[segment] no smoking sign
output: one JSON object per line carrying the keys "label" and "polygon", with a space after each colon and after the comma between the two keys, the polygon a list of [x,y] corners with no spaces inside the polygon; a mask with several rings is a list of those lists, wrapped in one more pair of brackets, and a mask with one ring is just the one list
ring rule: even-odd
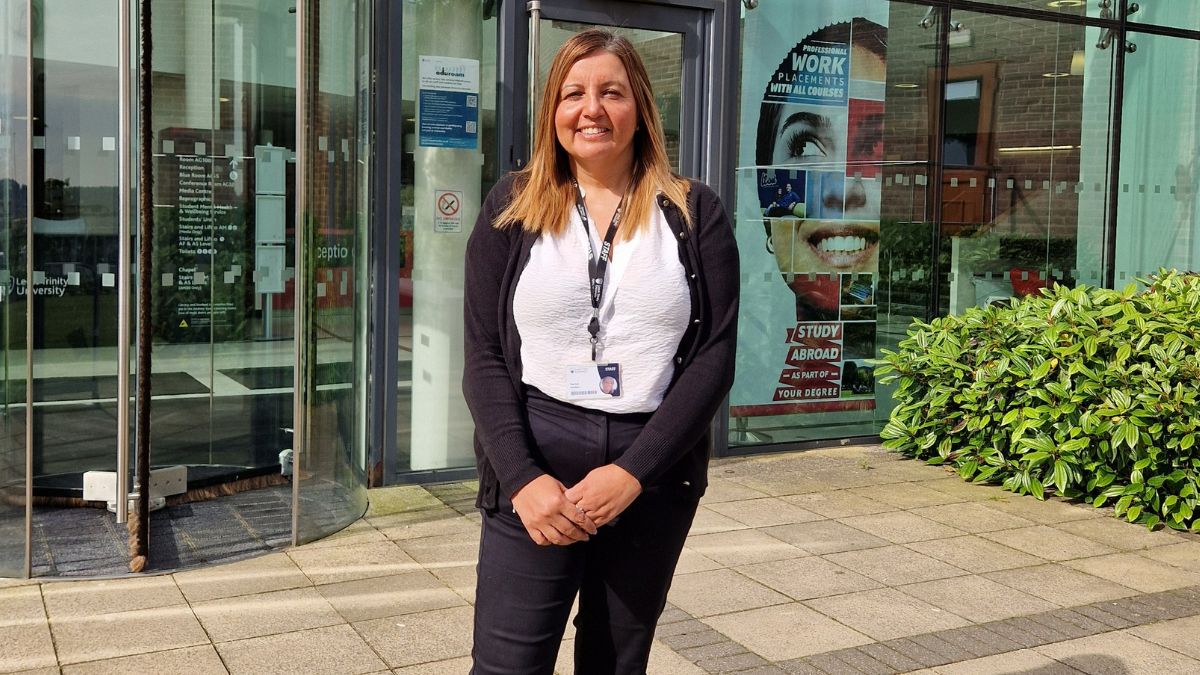
{"label": "no smoking sign", "polygon": [[441,233],[457,233],[462,231],[462,211],[463,191],[436,189],[434,193],[434,231]]}

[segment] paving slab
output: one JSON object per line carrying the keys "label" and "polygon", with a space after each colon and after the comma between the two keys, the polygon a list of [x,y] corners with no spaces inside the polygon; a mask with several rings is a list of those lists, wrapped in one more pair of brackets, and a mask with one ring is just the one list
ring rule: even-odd
{"label": "paving slab", "polygon": [[1027,519],[989,508],[977,502],[957,502],[957,503],[929,506],[911,509],[913,513],[956,529],[966,533],[977,533],[1031,526],[1036,523]]}
{"label": "paving slab", "polygon": [[965,575],[966,571],[903,546],[893,545],[889,546],[825,555],[824,559],[890,586]]}
{"label": "paving slab", "polygon": [[308,587],[214,600],[192,604],[192,610],[200,621],[212,642],[216,643],[321,627],[344,623],[343,619],[315,588]]}
{"label": "paving slab", "polygon": [[[1197,638],[1200,634],[1200,615],[1185,618],[1154,623],[1129,629],[1130,633],[1142,639],[1183,654],[1196,659],[1200,659],[1200,642]],[[1200,606],[1196,609],[1200,613]]]}
{"label": "paving slab", "polygon": [[[907,482],[903,482],[851,489],[847,492],[857,496],[883,502],[899,509],[915,509],[921,507],[950,504],[965,501],[962,497],[935,490],[919,484]],[[889,474],[893,468],[889,467]]]}
{"label": "paving slab", "polygon": [[463,515],[453,509],[447,508],[439,508],[429,510],[388,515],[369,519],[370,523],[384,538],[392,540],[403,540],[444,535],[460,534],[478,537],[479,527],[478,521]]}
{"label": "paving slab", "polygon": [[769,497],[765,498],[723,502],[706,505],[710,510],[730,518],[750,527],[758,528],[823,520],[823,516],[779,498]]}
{"label": "paving slab", "polygon": [[767,660],[777,662],[844,648],[867,644],[873,641],[867,635],[799,603],[786,604],[705,618],[704,622]]}
{"label": "paving slab", "polygon": [[420,569],[420,564],[394,542],[385,541],[332,547],[313,548],[301,547],[288,552],[289,556],[314,584],[324,584],[391,575]]}
{"label": "paving slab", "polygon": [[809,511],[823,516],[827,518],[838,518],[879,513],[897,510],[895,506],[846,490],[838,490],[827,492],[818,492],[782,497],[781,499]]}
{"label": "paving slab", "polygon": [[304,545],[304,549],[311,549],[383,542],[388,539],[365,518],[363,519],[358,520],[339,531],[322,539]]}
{"label": "paving slab", "polygon": [[982,623],[1056,609],[1058,605],[979,576],[973,575],[912,584],[898,587],[905,593],[977,623]]}
{"label": "paving slab", "polygon": [[186,673],[190,675],[224,675],[228,673],[215,648],[211,645],[193,647],[163,651],[65,666],[62,670],[63,675],[124,675],[141,672],[156,673]]}
{"label": "paving slab", "polygon": [[989,579],[1062,606],[1076,606],[1135,595],[1136,591],[1116,583],[1057,564],[1046,564],[1037,566],[988,573],[983,575]]}
{"label": "paving slab", "polygon": [[685,546],[676,565],[675,574],[687,574],[697,572],[714,570],[723,567],[723,565],[686,546]]}
{"label": "paving slab", "polygon": [[217,650],[231,675],[285,674],[338,675],[351,675],[373,673],[386,670],[386,666],[374,652],[348,624],[332,626],[217,644]]}
{"label": "paving slab", "polygon": [[422,486],[415,485],[395,486],[380,490],[371,490],[370,495],[370,503],[366,514],[368,518],[399,513],[444,508],[443,503]]}
{"label": "paving slab", "polygon": [[473,608],[469,607],[456,607],[401,616],[378,619],[354,623],[353,627],[386,663],[388,667],[395,668],[470,655],[471,644]]}
{"label": "paving slab", "polygon": [[426,568],[443,567],[473,567],[477,564],[479,543],[477,535],[466,537],[455,535],[442,535],[438,536],[399,541],[397,545],[414,560]]}
{"label": "paving slab", "polygon": [[476,567],[472,566],[465,566],[461,567],[433,567],[428,570],[455,593],[468,603],[474,604],[475,600],[477,581]]}
{"label": "paving slab", "polygon": [[1100,517],[1055,524],[1056,529],[1080,536],[1120,551],[1133,551],[1177,544],[1186,541],[1178,535],[1167,529],[1152,531],[1142,525],[1128,522],[1114,517]]}
{"label": "paving slab", "polygon": [[730,501],[761,498],[768,496],[763,493],[740,484],[723,478],[710,476],[707,488],[701,502],[706,505]]}
{"label": "paving slab", "polygon": [[1052,561],[1062,561],[1114,553],[1115,549],[1082,537],[1045,525],[1036,526],[984,533],[980,535],[985,538],[1012,548]]}
{"label": "paving slab", "polygon": [[188,601],[193,602],[308,586],[312,583],[287,554],[280,552],[236,562],[180,572],[173,575],[176,583]]}
{"label": "paving slab", "polygon": [[906,543],[924,540],[945,538],[965,534],[961,531],[909,512],[902,511],[879,514],[849,517],[837,521],[894,543]]}
{"label": "paving slab", "polygon": [[1181,570],[1166,563],[1148,559],[1133,553],[1122,553],[1068,561],[1062,565],[1109,580],[1145,593],[1151,593],[1200,584],[1200,574]]}
{"label": "paving slab", "polygon": [[889,545],[888,541],[867,533],[834,520],[821,521],[764,528],[764,532],[776,538],[793,545],[814,555],[820,555]]}
{"label": "paving slab", "polygon": [[817,557],[805,557],[743,566],[738,568],[739,572],[756,581],[795,600],[802,600],[882,587],[877,581],[828,560]]}
{"label": "paving slab", "polygon": [[16,619],[4,616],[0,621],[0,645],[4,646],[0,651],[0,672],[8,673],[43,668],[56,668],[58,662],[49,626],[45,619]]}
{"label": "paving slab", "polygon": [[854,629],[880,641],[949,629],[969,625],[969,621],[957,615],[907,595],[895,589],[885,588],[804,601],[806,605]]}
{"label": "paving slab", "polygon": [[675,577],[668,596],[669,602],[695,617],[704,617],[789,602],[789,598],[733,570],[723,569],[678,576]]}
{"label": "paving slab", "polygon": [[687,539],[686,547],[723,566],[734,566],[807,556],[806,552],[756,529],[747,529],[693,536]]}
{"label": "paving slab", "polygon": [[1200,661],[1124,632],[1116,632],[1087,637],[1069,641],[1041,646],[1035,649],[1038,653],[1089,674],[1098,675],[1162,675],[1166,673],[1200,673]]}
{"label": "paving slab", "polygon": [[141,610],[98,615],[68,617],[52,620],[50,624],[60,665],[107,659],[170,649],[210,644],[209,638],[188,605],[178,605],[147,610]]}
{"label": "paving slab", "polygon": [[185,604],[186,600],[171,576],[162,575],[149,577],[48,583],[42,586],[46,611],[53,620],[62,617],[94,615]]}
{"label": "paving slab", "polygon": [[908,543],[906,547],[969,572],[978,574],[995,571],[1037,565],[1044,563],[1043,559],[973,535]]}
{"label": "paving slab", "polygon": [[971,501],[988,501],[1006,499],[1013,496],[1011,493],[996,485],[973,483],[966,481],[950,470],[942,477],[918,481],[920,485]]}
{"label": "paving slab", "polygon": [[[339,615],[346,621],[355,622],[464,605],[466,600],[427,570],[417,570],[389,576],[355,580],[319,586],[317,590]],[[472,580],[475,573],[470,570]]]}
{"label": "paving slab", "polygon": [[1200,572],[1200,542],[1190,540],[1168,546],[1154,548],[1140,552],[1142,556],[1193,572]]}
{"label": "paving slab", "polygon": [[697,535],[745,529],[747,526],[731,518],[717,513],[702,504],[697,510],[690,531],[691,535]]}
{"label": "paving slab", "polygon": [[1028,495],[1020,495],[1009,492],[1003,492],[980,502],[984,506],[1028,519],[1041,524],[1053,524],[1091,518],[1101,518],[1107,515],[1104,510],[1094,508],[1087,504],[1071,503],[1052,499],[1040,500]]}

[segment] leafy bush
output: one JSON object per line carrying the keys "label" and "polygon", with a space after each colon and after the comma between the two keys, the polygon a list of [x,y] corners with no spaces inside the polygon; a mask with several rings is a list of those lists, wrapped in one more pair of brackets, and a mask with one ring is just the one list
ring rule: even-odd
{"label": "leafy bush", "polygon": [[1006,305],[971,309],[963,314],[913,324],[898,353],[886,350],[877,373],[887,373],[884,382],[898,382],[896,407],[882,434],[884,446],[936,464],[949,463],[967,480],[1002,483],[1009,490],[1043,499],[1046,491],[1089,501],[1097,507],[1114,502],[1117,515],[1153,528],[1161,523],[1176,529],[1199,529],[1200,411],[1200,276],[1162,270],[1140,290],[1133,284],[1122,291],[1060,286]]}

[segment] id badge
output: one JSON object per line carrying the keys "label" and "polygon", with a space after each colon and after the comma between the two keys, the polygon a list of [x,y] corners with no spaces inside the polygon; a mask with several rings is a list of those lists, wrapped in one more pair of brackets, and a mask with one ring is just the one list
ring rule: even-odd
{"label": "id badge", "polygon": [[566,372],[567,396],[568,400],[601,400],[620,397],[622,393],[622,384],[620,367],[617,363],[588,364],[567,366]]}

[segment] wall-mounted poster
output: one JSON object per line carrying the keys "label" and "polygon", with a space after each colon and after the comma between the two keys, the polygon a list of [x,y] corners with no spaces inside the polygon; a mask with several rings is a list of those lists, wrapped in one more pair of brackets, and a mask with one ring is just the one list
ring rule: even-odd
{"label": "wall-mounted poster", "polygon": [[881,0],[807,2],[802,13],[787,3],[765,3],[745,15],[745,44],[763,47],[744,51],[737,209],[737,238],[744,272],[737,363],[737,379],[731,393],[731,415],[736,417],[875,408],[874,373],[869,360],[875,358],[876,330],[875,290],[879,264],[879,230],[883,151],[882,142],[887,46],[888,2]]}
{"label": "wall-mounted poster", "polygon": [[478,146],[479,60],[421,54],[419,62],[418,134],[420,147],[473,148]]}

